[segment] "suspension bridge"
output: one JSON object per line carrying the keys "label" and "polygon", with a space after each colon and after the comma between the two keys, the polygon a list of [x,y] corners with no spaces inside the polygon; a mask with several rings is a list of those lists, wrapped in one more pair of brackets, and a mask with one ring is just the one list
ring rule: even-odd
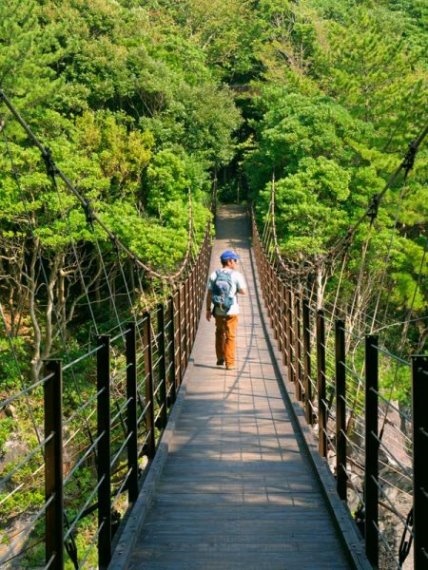
{"label": "suspension bridge", "polygon": [[[208,228],[199,250],[194,247],[194,228],[189,214],[188,250],[182,267],[164,283],[164,276],[148,267],[113,234],[88,201],[54,163],[49,150],[39,143],[18,113],[13,114],[40,151],[56,192],[60,180],[81,204],[88,225],[103,228],[109,248],[94,231],[90,247],[72,241],[48,263],[38,241],[34,240],[25,259],[25,300],[33,290],[43,300],[48,341],[54,332],[63,357],[52,358],[54,343],[41,343],[31,361],[31,382],[1,395],[0,412],[12,432],[0,461],[0,565],[5,568],[195,569],[208,568],[428,568],[428,490],[427,356],[415,355],[410,362],[391,353],[364,314],[351,322],[340,302],[340,281],[334,303],[323,303],[317,279],[309,279],[308,268],[286,264],[280,256],[275,231],[274,191],[266,225],[260,233],[250,212],[236,205],[217,209],[215,239]],[[236,370],[228,371],[216,365],[213,325],[201,318],[208,273],[217,265],[219,253],[228,247],[238,251],[249,294],[241,300]],[[406,376],[412,389],[412,410],[401,410],[379,379],[386,366],[395,366],[397,375]],[[22,367],[22,356],[12,334],[25,328],[2,305],[2,324],[16,368]],[[81,324],[88,350],[75,356],[65,326],[78,311],[89,319]],[[169,295],[146,294],[148,278],[169,289]],[[12,280],[18,279],[13,264],[5,262]],[[100,328],[98,316],[109,316],[107,329]],[[67,305],[67,291],[78,301]],[[25,409],[27,422],[18,421]],[[336,260],[340,247],[330,254]]]}
{"label": "suspension bridge", "polygon": [[[251,250],[245,210],[237,206],[220,209],[218,217],[218,232],[211,255],[211,269],[217,268],[220,252],[231,246],[240,254],[240,267],[248,285],[248,294],[240,300],[240,320],[238,334],[237,369],[232,371],[216,366],[212,323],[201,320],[176,407],[181,408],[168,437],[168,444],[156,463],[162,463],[134,510],[135,514],[119,541],[110,568],[313,568],[316,557],[316,568],[350,568],[354,559],[357,567],[366,567],[360,538],[345,514],[339,500],[330,502],[332,488],[316,469],[293,406],[281,386],[280,368],[269,341],[257,293],[259,287],[254,254]],[[347,536],[349,551],[341,539],[341,531]],[[331,507],[336,509],[337,518],[332,515]]]}

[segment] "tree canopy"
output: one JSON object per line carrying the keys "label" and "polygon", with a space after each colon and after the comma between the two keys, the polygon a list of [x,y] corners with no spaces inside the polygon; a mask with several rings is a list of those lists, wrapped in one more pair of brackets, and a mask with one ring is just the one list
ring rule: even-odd
{"label": "tree canopy", "polygon": [[[108,228],[141,260],[164,271],[174,271],[186,254],[190,206],[195,236],[200,239],[209,219],[211,181],[216,175],[230,194],[254,202],[259,222],[264,223],[274,185],[277,233],[282,254],[289,259],[322,258],[346,235],[377,194],[383,199],[375,220],[366,219],[355,233],[350,255],[349,292],[360,274],[359,260],[364,243],[370,242],[365,262],[384,292],[383,301],[398,322],[411,312],[416,323],[411,351],[425,346],[426,276],[427,149],[422,143],[412,169],[384,191],[386,182],[402,161],[409,145],[423,129],[427,104],[427,69],[425,55],[428,16],[426,2],[404,0],[358,1],[311,0],[302,4],[285,0],[182,0],[93,0],[6,0],[0,4],[0,85],[40,142],[51,151],[54,161]],[[0,189],[0,287],[8,324],[26,317],[40,290],[41,270],[48,259],[51,267],[74,283],[66,263],[77,244],[82,256],[98,242],[108,257],[113,253],[109,237],[98,227],[91,227],[90,215],[69,189],[53,181],[42,154],[4,104],[2,110]],[[33,315],[33,327],[45,327],[47,316],[39,309]],[[31,274],[32,263],[40,264],[31,289],[23,276]],[[367,308],[378,301],[367,296]]]}

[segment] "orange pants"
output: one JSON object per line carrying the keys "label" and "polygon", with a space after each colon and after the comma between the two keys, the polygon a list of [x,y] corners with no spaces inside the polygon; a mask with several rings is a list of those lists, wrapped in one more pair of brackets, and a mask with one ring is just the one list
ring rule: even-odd
{"label": "orange pants", "polygon": [[226,366],[234,366],[235,362],[236,344],[236,334],[238,322],[238,315],[234,315],[230,316],[215,316],[216,329],[215,342],[217,360],[224,359]]}

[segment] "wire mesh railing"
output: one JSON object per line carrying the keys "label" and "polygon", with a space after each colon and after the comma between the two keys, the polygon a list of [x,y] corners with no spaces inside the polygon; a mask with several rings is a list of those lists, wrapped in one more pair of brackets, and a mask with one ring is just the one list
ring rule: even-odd
{"label": "wire mesh railing", "polygon": [[24,423],[14,427],[13,441],[8,440],[7,461],[0,461],[0,566],[4,568],[33,567],[51,569],[94,567],[107,568],[112,555],[118,530],[137,499],[140,487],[154,456],[184,375],[195,336],[204,296],[211,249],[211,239],[208,231],[197,259],[181,283],[176,284],[169,298],[120,324],[118,333],[98,336],[93,347],[73,361],[46,360],[40,380],[0,400],[0,416],[13,422],[24,414],[18,414],[19,408],[31,406],[32,430]]}
{"label": "wire mesh railing", "polygon": [[[355,327],[349,327],[346,313],[339,314],[328,306],[319,307],[311,289],[298,281],[289,279],[264,243],[253,220],[253,244],[263,296],[274,337],[282,354],[287,379],[301,405],[318,441],[319,452],[328,464],[335,478],[338,495],[347,505],[365,541],[366,555],[373,567],[385,569],[411,567],[420,570],[428,567],[428,465],[426,461],[428,450],[428,356],[414,355],[410,363],[394,356],[377,335],[357,334]],[[382,380],[388,374],[405,378],[411,389],[411,410],[404,408],[392,399],[390,386]]]}

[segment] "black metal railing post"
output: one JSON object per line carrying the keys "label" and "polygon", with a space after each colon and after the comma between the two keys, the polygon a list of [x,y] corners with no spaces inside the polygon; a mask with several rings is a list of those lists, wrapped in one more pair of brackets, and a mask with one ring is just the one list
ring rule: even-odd
{"label": "black metal railing post", "polygon": [[110,413],[110,339],[107,335],[99,337],[100,348],[97,353],[97,426],[98,454],[97,458],[98,482],[98,562],[100,570],[106,570],[110,562],[112,537],[111,526],[112,519],[111,512],[111,469],[110,446],[111,435],[110,428],[111,420]]}
{"label": "black metal railing post", "polygon": [[347,448],[346,435],[346,386],[345,363],[345,326],[343,320],[338,319],[335,324],[335,360],[336,382],[336,466],[337,488],[338,494],[341,499],[346,501],[347,497],[347,484],[346,461]]}
{"label": "black metal railing post", "polygon": [[365,403],[365,480],[364,493],[365,515],[365,540],[366,554],[373,567],[377,568],[379,552],[378,519],[378,455],[379,449],[378,426],[378,336],[368,335],[365,341],[365,372],[366,380]]}
{"label": "black metal railing post", "polygon": [[45,419],[44,423],[45,435],[45,497],[47,506],[45,520],[45,553],[46,563],[49,568],[56,570],[62,570],[64,566],[63,537],[64,533],[64,505],[63,482],[63,451],[62,418],[62,365],[60,360],[50,360],[45,362],[45,368],[47,379],[44,385],[44,411]]}
{"label": "black metal railing post", "polygon": [[197,263],[194,269],[194,324],[194,334],[193,343],[194,343],[197,333],[199,318],[200,317],[202,304],[201,303],[200,289],[201,276],[204,275],[203,270],[203,256],[200,257],[200,263]]}
{"label": "black metal railing post", "polygon": [[287,292],[287,309],[286,326],[287,336],[288,362],[288,379],[291,383],[295,381],[295,356],[293,353],[294,340],[293,335],[293,298],[291,288],[289,285]]}
{"label": "black metal railing post", "polygon": [[260,243],[256,242],[255,254],[257,269],[258,267],[259,288],[260,289],[262,294],[262,297],[261,302],[264,298],[263,279],[263,277],[264,277],[262,273],[262,264],[260,248]]}
{"label": "black metal railing post", "polygon": [[169,405],[175,402],[176,398],[176,376],[175,337],[175,323],[174,302],[174,298],[172,295],[169,299],[169,336],[168,334],[169,342],[169,349],[168,353],[169,357],[169,366],[168,375],[169,379],[170,399]]}
{"label": "black metal railing post", "polygon": [[295,290],[294,295],[294,306],[293,304],[294,312],[294,352],[295,360],[294,358],[295,372],[295,393],[298,401],[302,401],[303,394],[302,383],[301,348],[301,312],[300,307],[301,301],[299,292]]}
{"label": "black metal railing post", "polygon": [[165,427],[167,422],[167,389],[166,366],[165,332],[164,306],[161,302],[159,305],[158,303],[157,314],[158,338],[159,366],[159,377],[160,385],[159,390],[161,405],[162,406],[159,418],[161,428]]}
{"label": "black metal railing post", "polygon": [[268,311],[270,319],[273,338],[276,340],[278,339],[277,332],[277,310],[276,285],[276,276],[274,268],[271,265],[269,269],[271,275],[270,279],[269,302],[269,307]]}
{"label": "black metal railing post", "polygon": [[412,380],[413,454],[413,507],[414,557],[414,570],[426,569],[428,565],[428,465],[427,459],[428,453],[428,415],[427,411],[428,397],[428,356],[418,356],[412,357]]}
{"label": "black metal railing post", "polygon": [[304,297],[303,302],[303,332],[302,330],[303,338],[303,359],[304,381],[304,392],[305,412],[306,420],[310,426],[313,424],[314,417],[313,410],[311,375],[311,357],[310,334],[310,309],[308,300]]}
{"label": "black metal railing post", "polygon": [[186,368],[190,357],[191,350],[193,343],[193,337],[192,314],[192,309],[193,305],[192,298],[193,298],[192,291],[192,275],[190,274],[187,278],[187,287],[186,291],[187,301],[187,318],[188,322],[187,331],[188,336],[187,341],[188,351],[187,349]]}
{"label": "black metal railing post", "polygon": [[278,299],[278,280],[275,271],[274,267],[270,268],[271,275],[270,286],[271,284],[270,295],[270,306],[269,311],[271,315],[271,320],[273,332],[273,336],[275,340],[278,340],[278,306],[279,308]]}
{"label": "black metal railing post", "polygon": [[185,288],[185,284],[180,285],[180,328],[179,326],[180,334],[180,348],[181,352],[180,367],[180,386],[184,378],[185,371],[186,365],[186,315]]}
{"label": "black metal railing post", "polygon": [[155,454],[155,432],[154,415],[155,417],[154,402],[153,375],[152,356],[152,345],[151,322],[150,312],[146,311],[143,316],[143,331],[145,384],[146,417],[146,427],[148,435],[146,450],[148,459],[152,459]]}
{"label": "black metal railing post", "polygon": [[136,327],[134,322],[127,323],[127,330],[125,338],[126,346],[126,372],[127,394],[127,430],[128,440],[127,447],[129,476],[128,483],[128,498],[130,503],[134,503],[138,496],[138,434],[137,411],[137,372],[136,349]]}
{"label": "black metal railing post", "polygon": [[284,318],[286,308],[285,295],[286,292],[284,283],[281,279],[279,282],[279,306],[277,307],[279,323],[279,349],[282,354],[282,361],[283,365],[287,365],[286,345],[285,334],[285,316]]}
{"label": "black metal railing post", "polygon": [[176,310],[177,325],[176,329],[177,335],[177,343],[176,347],[177,353],[177,364],[176,368],[177,376],[178,387],[180,386],[183,378],[183,350],[182,327],[182,301],[181,286],[179,285],[176,292],[176,297],[177,301]]}
{"label": "black metal railing post", "polygon": [[187,277],[185,282],[183,286],[184,290],[184,347],[184,370],[186,369],[190,353],[191,342],[190,325],[190,296],[189,277]]}
{"label": "black metal railing post", "polygon": [[268,271],[269,269],[266,262],[266,253],[263,249],[260,256],[262,269],[259,273],[260,284],[261,284],[262,297],[265,308],[268,306],[268,301],[269,275]]}
{"label": "black metal railing post", "polygon": [[317,310],[316,331],[317,359],[317,374],[318,416],[318,422],[319,452],[322,457],[327,457],[327,414],[326,391],[326,357],[325,334],[325,323],[324,310]]}
{"label": "black metal railing post", "polygon": [[197,317],[199,313],[199,307],[197,291],[197,280],[198,264],[192,269],[191,280],[191,299],[192,297],[191,306],[192,332],[191,342],[192,347],[196,336],[197,326]]}

